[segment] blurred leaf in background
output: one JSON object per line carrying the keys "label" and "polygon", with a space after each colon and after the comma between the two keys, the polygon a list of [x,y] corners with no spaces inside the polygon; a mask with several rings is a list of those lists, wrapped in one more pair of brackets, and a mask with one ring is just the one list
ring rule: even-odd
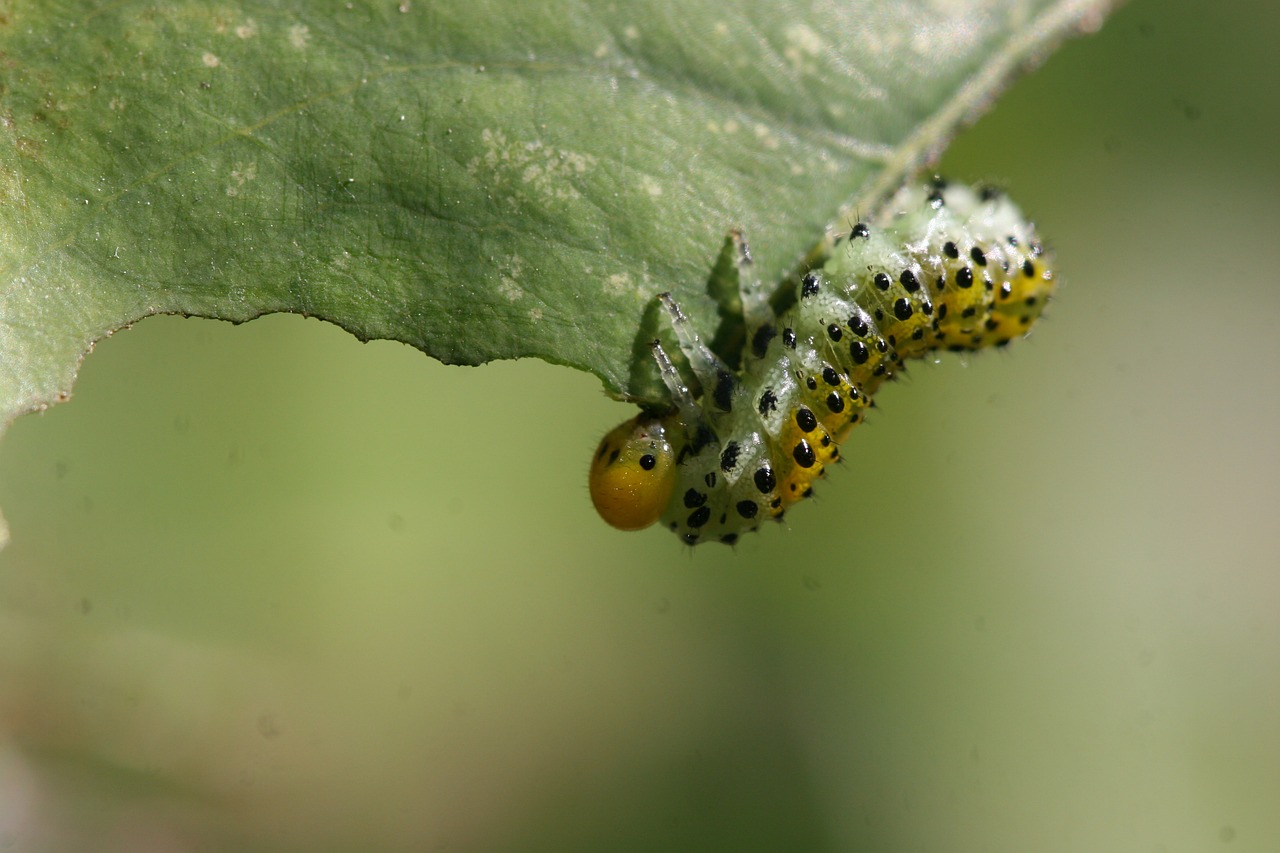
{"label": "blurred leaf in background", "polygon": [[1055,245],[1066,279],[1050,319],[1015,351],[922,367],[893,389],[807,512],[730,549],[682,551],[664,533],[618,534],[594,518],[582,479],[598,435],[632,408],[603,398],[597,378],[533,361],[447,368],[395,343],[360,344],[329,325],[283,316],[238,326],[157,318],[100,345],[77,384],[74,404],[16,422],[0,452],[0,497],[16,534],[0,563],[0,842],[21,850],[668,849],[1273,851],[1280,842],[1280,625],[1280,535],[1271,521],[1280,502],[1280,420],[1277,258],[1280,98],[1260,82],[1276,79],[1280,21],[1264,5],[1135,1],[1093,38],[1069,43],[951,148],[941,167],[949,176],[1004,184]]}

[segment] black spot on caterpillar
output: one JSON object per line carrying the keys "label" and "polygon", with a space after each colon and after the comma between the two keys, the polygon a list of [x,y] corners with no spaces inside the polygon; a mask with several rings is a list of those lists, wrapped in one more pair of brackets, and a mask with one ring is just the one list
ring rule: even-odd
{"label": "black spot on caterpillar", "polygon": [[872,221],[858,223],[838,241],[824,267],[805,274],[797,285],[795,305],[774,319],[765,292],[750,274],[744,245],[738,271],[748,346],[741,369],[733,372],[704,343],[669,293],[659,296],[680,347],[702,389],[694,394],[659,341],[652,350],[675,406],[665,414],[642,414],[607,433],[595,455],[589,477],[592,500],[604,520],[620,529],[642,529],[660,520],[690,545],[709,540],[733,544],[740,533],[782,516],[789,506],[811,494],[813,482],[840,458],[839,445],[863,416],[876,390],[900,370],[904,361],[939,349],[972,350],[1004,345],[1025,334],[1041,314],[1055,287],[1052,265],[1031,224],[1004,194],[935,180],[924,186],[907,187],[892,198]]}

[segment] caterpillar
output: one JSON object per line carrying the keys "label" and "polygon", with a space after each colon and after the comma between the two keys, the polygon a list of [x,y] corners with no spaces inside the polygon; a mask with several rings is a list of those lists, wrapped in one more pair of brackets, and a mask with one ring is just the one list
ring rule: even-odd
{"label": "caterpillar", "polygon": [[941,349],[966,351],[1005,345],[1026,333],[1040,316],[1055,287],[1053,266],[1032,225],[1003,193],[935,180],[902,189],[876,214],[837,237],[825,265],[807,272],[797,281],[794,304],[775,318],[766,292],[751,273],[750,251],[739,235],[731,235],[746,334],[741,368],[736,370],[709,349],[670,294],[657,297],[697,384],[691,388],[659,340],[652,343],[652,353],[673,405],[665,411],[644,411],[605,434],[589,468],[589,489],[595,507],[605,522],[624,530],[638,530],[660,521],[690,545],[713,540],[730,544],[768,520],[780,520],[791,505],[812,494],[813,482],[840,459],[840,444],[865,415],[878,388],[902,370],[905,361]]}

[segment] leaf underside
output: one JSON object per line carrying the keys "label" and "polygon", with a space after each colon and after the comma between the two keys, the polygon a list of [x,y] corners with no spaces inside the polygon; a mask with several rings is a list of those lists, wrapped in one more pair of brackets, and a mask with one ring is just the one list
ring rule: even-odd
{"label": "leaf underside", "polygon": [[644,345],[656,330],[655,294],[670,290],[701,328],[719,323],[707,278],[729,228],[746,231],[764,280],[782,282],[831,227],[869,206],[939,152],[957,126],[975,117],[1019,68],[1038,61],[1063,36],[1099,25],[1107,0],[1001,0],[723,3],[706,0],[513,4],[470,0],[353,0],[349,2],[12,0],[0,5],[0,424],[68,396],[78,364],[93,342],[146,315],[172,312],[241,322],[271,312],[295,312],[332,321],[362,339],[397,339],[449,364],[531,356],[594,372],[614,394],[655,402],[664,396]]}

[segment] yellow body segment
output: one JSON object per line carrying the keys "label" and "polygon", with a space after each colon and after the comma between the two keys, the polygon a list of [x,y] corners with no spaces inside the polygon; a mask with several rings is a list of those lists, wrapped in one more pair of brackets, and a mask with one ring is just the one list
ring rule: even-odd
{"label": "yellow body segment", "polygon": [[639,530],[650,526],[659,519],[669,503],[678,478],[673,452],[660,421],[642,415],[620,425],[603,438],[593,459],[589,474],[589,489],[594,506],[602,518],[613,527],[623,530]]}
{"label": "yellow body segment", "polygon": [[784,508],[810,496],[813,482],[823,476],[826,466],[838,459],[839,451],[836,443],[826,429],[808,407],[798,410],[801,415],[791,417],[786,421],[780,434],[779,446],[792,449],[792,461],[796,464],[779,469],[778,493]]}

